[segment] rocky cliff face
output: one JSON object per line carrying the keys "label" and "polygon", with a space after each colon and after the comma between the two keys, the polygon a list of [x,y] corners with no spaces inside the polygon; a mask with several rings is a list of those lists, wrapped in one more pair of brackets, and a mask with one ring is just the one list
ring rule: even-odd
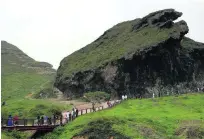
{"label": "rocky cliff face", "polygon": [[158,95],[162,95],[172,93],[181,93],[189,91],[193,91],[198,87],[203,86],[204,74],[204,44],[194,41],[189,38],[185,37],[189,30],[185,21],[173,22],[175,20],[183,14],[172,9],[167,9],[152,13],[141,19],[137,19],[121,23],[108,30],[105,33],[92,43],[63,59],[58,70],[55,85],[58,88],[68,96],[81,96],[88,91],[96,91],[100,90],[110,93],[114,96],[119,96],[123,94],[127,94],[130,96],[142,96],[151,97],[153,92]]}

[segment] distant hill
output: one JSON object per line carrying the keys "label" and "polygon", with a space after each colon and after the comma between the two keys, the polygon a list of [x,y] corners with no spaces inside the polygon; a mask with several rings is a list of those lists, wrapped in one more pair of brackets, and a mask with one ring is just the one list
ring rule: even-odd
{"label": "distant hill", "polygon": [[56,73],[55,69],[52,68],[52,65],[46,62],[39,62],[30,57],[22,51],[17,47],[16,46],[5,41],[1,41],[1,67],[2,93],[1,91],[2,96],[2,100],[21,98],[26,96],[27,94],[31,94],[36,92],[43,88],[43,86],[47,84],[54,79],[54,77]]}
{"label": "distant hill", "polygon": [[[182,20],[177,22],[173,22],[177,19],[182,16],[182,13],[174,10],[175,9],[165,9],[148,14],[145,17],[123,22],[116,25],[106,31],[97,39],[91,43],[77,51],[66,57],[62,60],[58,69],[55,84],[56,87],[69,96],[83,96],[83,93],[91,91],[104,91],[110,93],[114,96],[120,96],[123,94],[127,94],[130,96],[138,96],[149,97],[153,94],[151,91],[156,89],[157,91],[156,95],[161,92],[165,95],[174,92],[180,93],[187,92],[191,92],[197,90],[197,87],[202,87],[204,84],[204,43],[196,42],[189,38],[185,37],[189,30],[187,23]],[[162,92],[161,89],[165,89]]]}

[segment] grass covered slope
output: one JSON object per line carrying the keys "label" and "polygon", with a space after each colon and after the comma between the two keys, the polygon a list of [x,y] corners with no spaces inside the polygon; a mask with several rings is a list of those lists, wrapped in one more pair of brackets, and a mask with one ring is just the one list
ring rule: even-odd
{"label": "grass covered slope", "polygon": [[12,99],[23,98],[25,97],[29,94],[34,93],[38,91],[40,91],[42,85],[43,88],[43,84],[44,84],[50,80],[51,80],[49,76],[46,77],[46,76],[39,75],[35,73],[12,73],[14,74],[5,75],[7,76],[2,76],[2,100],[7,100]]}
{"label": "grass covered slope", "polygon": [[2,116],[3,118],[7,118],[10,113],[12,116],[17,115],[21,117],[19,118],[35,118],[39,115],[44,115],[51,116],[55,113],[61,113],[61,111],[66,110],[72,109],[70,105],[66,105],[62,103],[59,103],[55,101],[43,99],[11,99],[13,100],[8,100],[6,106],[2,107]]}
{"label": "grass covered slope", "polygon": [[[5,41],[1,41],[1,67],[2,71],[1,75],[2,85],[2,89],[1,93],[2,101],[6,101],[6,100],[22,98],[26,97],[27,94],[34,93],[40,90],[46,82],[48,82],[52,79],[53,79],[55,75],[55,71],[50,64],[43,62],[38,62],[31,58],[22,51],[15,46]],[[35,64],[38,63],[40,64]]]}
{"label": "grass covered slope", "polygon": [[102,36],[92,43],[83,48],[78,51],[75,52],[64,59],[61,64],[61,68],[59,68],[59,72],[63,71],[66,76],[69,76],[70,74],[78,72],[87,70],[101,66],[106,63],[114,60],[119,59],[131,53],[133,54],[134,53],[142,48],[144,49],[150,45],[154,45],[157,43],[167,39],[168,37],[169,32],[173,31],[173,28],[172,30],[166,29],[159,30],[156,28],[150,28],[148,27],[143,29],[136,32],[135,31],[131,31],[133,25],[132,24],[133,21],[129,21],[115,26],[109,30],[105,32]]}
{"label": "grass covered slope", "polygon": [[[174,25],[173,21],[182,15],[182,14],[172,9],[168,9],[154,12],[146,16],[141,19],[137,19],[120,23],[114,26],[106,31],[96,40],[88,45],[66,57],[61,61],[60,66],[57,72],[58,76],[61,77],[57,80],[72,76],[71,75],[80,71],[84,71],[97,68],[109,62],[125,57],[129,57],[153,46],[155,46],[162,42],[166,41],[169,38],[175,35],[175,34],[180,35],[178,32],[181,32],[189,29],[186,29],[186,23],[182,20],[182,27],[176,23]],[[169,27],[163,27],[157,24],[167,24],[169,21]]]}
{"label": "grass covered slope", "polygon": [[109,138],[113,136],[116,138],[127,138],[136,139],[140,138],[142,139],[149,138],[153,139],[160,138],[171,139],[198,138],[204,138],[204,94],[189,94],[176,97],[166,97],[153,99],[134,100],[130,100],[123,102],[119,105],[111,109],[85,115],[78,118],[74,121],[63,128],[56,129],[53,133],[46,136],[43,138],[49,139],[56,138],[65,139],[69,139],[73,137],[77,137],[92,138],[102,139]]}
{"label": "grass covered slope", "polygon": [[60,104],[52,103],[48,100],[38,100],[32,99],[33,94],[37,93],[45,87],[47,87],[47,84],[53,80],[56,72],[49,63],[43,62],[38,62],[31,58],[18,48],[15,46],[5,41],[1,41],[1,82],[2,80],[1,89],[1,102],[5,101],[6,105],[1,107],[1,111],[2,117],[7,118],[9,114],[12,114],[12,117],[15,113],[21,117],[34,117],[38,114],[51,114],[53,110],[58,110],[67,109],[69,106],[64,106]]}

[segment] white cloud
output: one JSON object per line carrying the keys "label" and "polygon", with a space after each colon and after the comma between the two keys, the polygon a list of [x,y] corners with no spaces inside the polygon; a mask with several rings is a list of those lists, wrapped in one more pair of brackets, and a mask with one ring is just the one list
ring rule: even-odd
{"label": "white cloud", "polygon": [[65,56],[90,43],[102,34],[105,30],[122,21],[129,20],[142,17],[151,12],[167,8],[173,8],[184,13],[182,17],[188,23],[190,30],[188,36],[196,40],[204,42],[203,34],[201,34],[204,30],[203,26],[204,22],[203,16],[204,12],[204,7],[203,0],[173,0],[169,1],[159,0],[150,1],[144,0],[143,1],[139,0],[87,0],[41,0],[2,0],[0,3],[0,38],[14,44],[36,60],[50,62],[56,68],[58,67],[59,63]]}

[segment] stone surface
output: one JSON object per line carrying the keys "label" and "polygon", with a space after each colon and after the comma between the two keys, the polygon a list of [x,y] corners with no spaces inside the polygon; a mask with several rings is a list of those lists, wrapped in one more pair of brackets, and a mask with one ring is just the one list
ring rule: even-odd
{"label": "stone surface", "polygon": [[67,57],[63,59],[58,70],[55,85],[58,88],[69,97],[75,96],[79,97],[84,95],[82,94],[89,91],[104,91],[112,94],[113,97],[121,96],[123,94],[127,94],[132,97],[136,96],[143,97],[151,97],[153,92],[154,92],[156,96],[167,95],[174,93],[182,93],[196,90],[196,88],[204,85],[204,44],[197,42],[185,37],[189,30],[186,21],[180,21],[176,23],[172,22],[183,14],[172,9],[167,9],[152,13],[141,19],[138,19],[121,23],[108,30],[94,42],[79,50]]}

